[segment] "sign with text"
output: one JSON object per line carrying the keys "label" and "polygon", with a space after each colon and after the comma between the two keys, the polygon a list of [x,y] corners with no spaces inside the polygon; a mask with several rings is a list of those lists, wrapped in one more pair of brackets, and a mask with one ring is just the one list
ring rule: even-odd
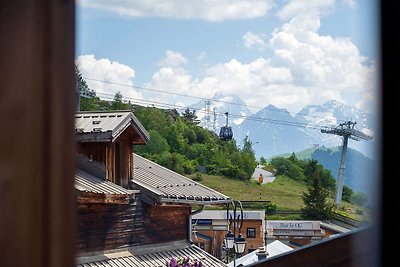
{"label": "sign with text", "polygon": [[320,230],[320,221],[267,221],[267,228],[272,228],[274,231],[279,229],[286,230]]}
{"label": "sign with text", "polygon": [[274,230],[273,235],[276,236],[313,236],[315,235],[314,231],[310,230],[292,230],[276,229],[278,230]]}

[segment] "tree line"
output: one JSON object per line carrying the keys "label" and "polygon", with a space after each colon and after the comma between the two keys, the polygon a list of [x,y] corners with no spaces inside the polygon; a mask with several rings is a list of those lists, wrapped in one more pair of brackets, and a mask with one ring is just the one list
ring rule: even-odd
{"label": "tree line", "polygon": [[251,140],[247,138],[243,139],[243,144],[239,147],[235,140],[227,141],[222,141],[216,133],[199,126],[195,110],[187,109],[181,113],[175,109],[162,109],[154,107],[146,107],[123,101],[123,97],[120,92],[116,93],[112,101],[108,101],[100,99],[93,90],[91,90],[77,68],[76,67],[78,90],[80,97],[80,111],[94,111],[131,110],[149,133],[150,139],[146,145],[136,145],[134,149],[136,153],[165,167],[181,174],[192,174],[198,172],[210,174],[221,175],[232,178],[246,180],[250,179],[257,164]]}

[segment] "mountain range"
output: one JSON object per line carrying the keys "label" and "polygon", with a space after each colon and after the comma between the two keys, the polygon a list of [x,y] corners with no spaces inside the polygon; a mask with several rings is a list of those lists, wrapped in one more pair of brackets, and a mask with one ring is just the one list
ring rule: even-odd
{"label": "mountain range", "polygon": [[[270,105],[263,108],[254,114],[250,110],[237,95],[224,95],[219,93],[213,96],[207,104],[203,101],[196,103],[190,107],[197,111],[197,116],[201,121],[200,125],[214,131],[218,134],[220,127],[226,124],[225,112],[229,113],[228,122],[234,133],[234,138],[239,146],[247,136],[252,141],[255,152],[257,158],[261,157],[268,158],[277,154],[297,152],[313,146],[320,146],[333,147],[342,145],[342,138],[336,135],[321,133],[321,128],[325,126],[336,126],[340,123],[350,120],[356,122],[356,129],[366,134],[371,135],[374,131],[376,121],[373,116],[353,106],[349,106],[334,100],[328,101],[319,105],[307,105],[295,114],[292,114],[285,109]],[[359,141],[349,140],[348,146],[358,151],[371,158],[375,158],[375,153],[376,141]]]}

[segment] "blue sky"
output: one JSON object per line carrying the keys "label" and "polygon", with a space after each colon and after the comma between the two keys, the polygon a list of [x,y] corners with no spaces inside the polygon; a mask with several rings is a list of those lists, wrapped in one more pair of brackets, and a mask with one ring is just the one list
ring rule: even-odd
{"label": "blue sky", "polygon": [[376,2],[371,0],[358,1],[354,0],[295,1],[254,0],[250,1],[208,0],[185,1],[179,0],[138,0],[94,1],[80,0],[77,6],[77,43],[76,56],[78,65],[89,85],[102,96],[112,95],[119,91],[126,97],[187,106],[200,100],[168,94],[157,93],[130,86],[135,86],[210,99],[216,92],[239,95],[249,106],[263,107],[269,104],[295,112],[308,104],[318,104],[333,99],[374,114],[378,91],[376,87],[377,31]]}

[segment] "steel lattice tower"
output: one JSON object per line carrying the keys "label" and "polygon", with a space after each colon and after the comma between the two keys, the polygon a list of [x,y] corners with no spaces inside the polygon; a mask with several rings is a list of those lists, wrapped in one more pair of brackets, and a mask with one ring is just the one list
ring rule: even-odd
{"label": "steel lattice tower", "polygon": [[347,149],[348,140],[349,138],[358,141],[361,139],[369,141],[373,138],[353,128],[357,122],[348,121],[343,123],[342,123],[335,127],[328,127],[321,129],[321,133],[335,134],[343,137],[343,141],[341,159],[339,167],[339,171],[337,183],[336,188],[336,204],[341,206],[343,187],[344,173],[345,165],[345,161]]}

